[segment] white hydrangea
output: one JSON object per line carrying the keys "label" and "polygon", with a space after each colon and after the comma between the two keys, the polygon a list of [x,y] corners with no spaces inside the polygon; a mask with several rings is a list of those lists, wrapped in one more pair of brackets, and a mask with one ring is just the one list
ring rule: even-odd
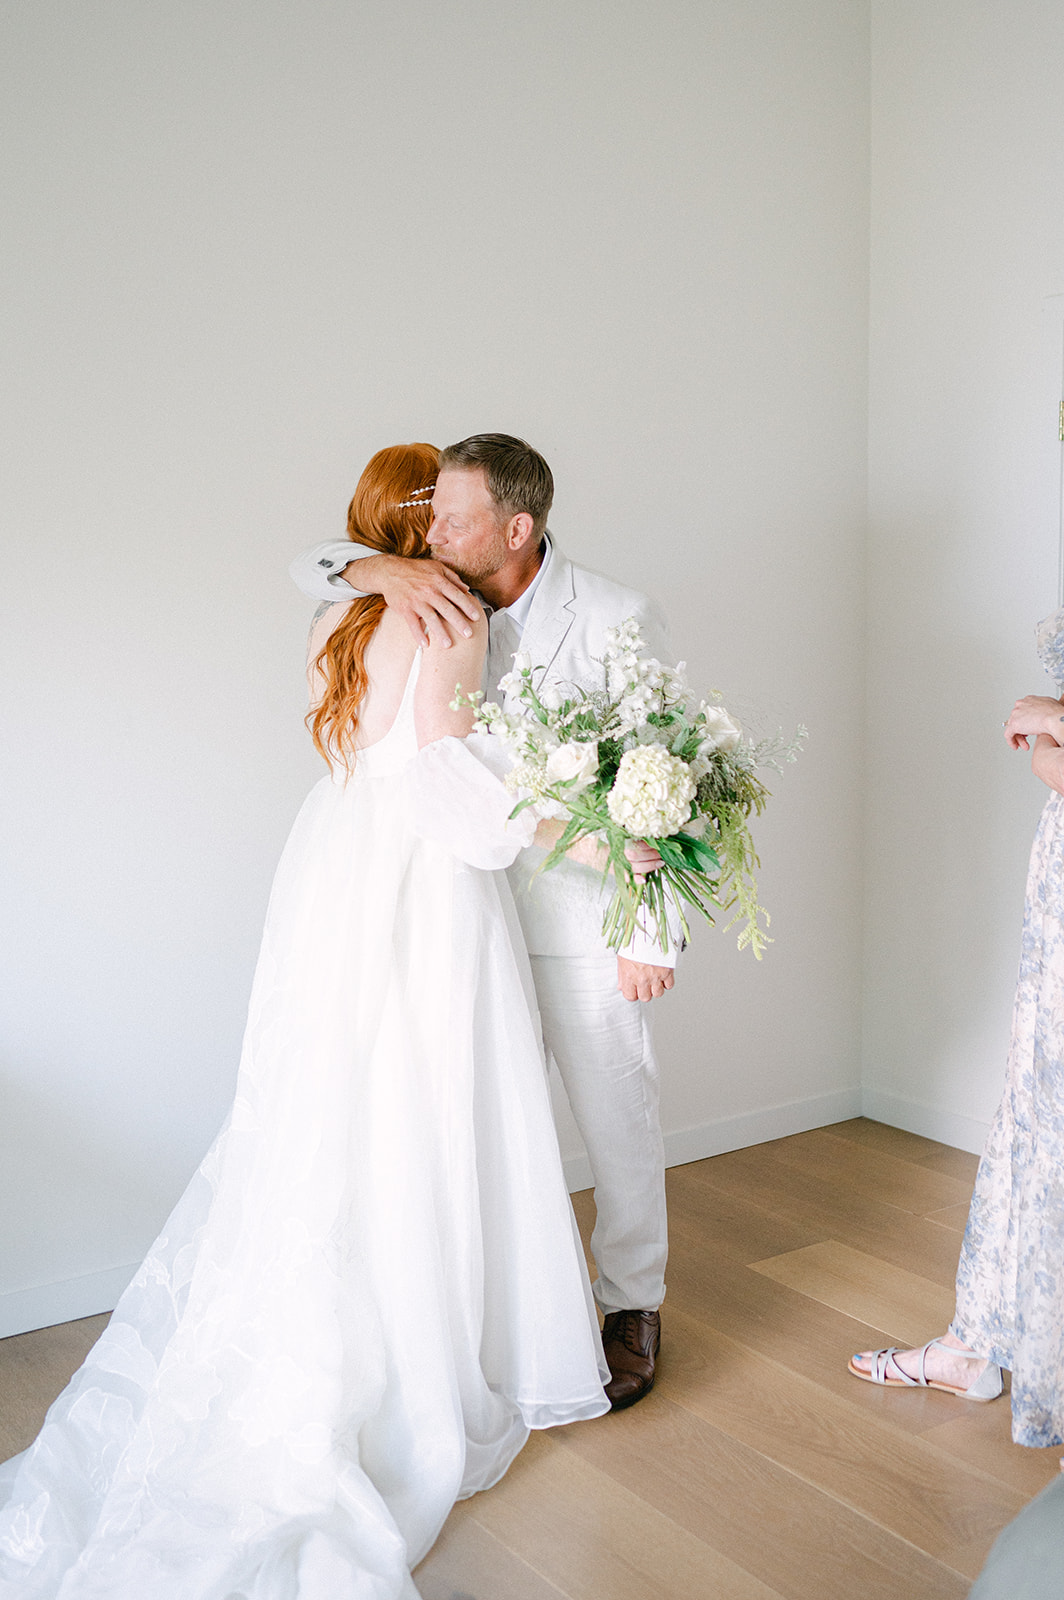
{"label": "white hydrangea", "polygon": [[634,837],[663,838],[676,833],[689,818],[696,787],[688,766],[662,746],[654,744],[637,746],[623,754],[614,783],[607,797],[607,806],[611,819]]}

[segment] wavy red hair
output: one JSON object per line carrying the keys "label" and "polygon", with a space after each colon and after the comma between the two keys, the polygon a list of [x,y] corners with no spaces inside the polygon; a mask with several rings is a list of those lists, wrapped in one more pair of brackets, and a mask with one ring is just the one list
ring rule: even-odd
{"label": "wavy red hair", "polygon": [[[435,482],[440,457],[437,448],[425,442],[387,447],[374,455],[361,475],[348,511],[347,536],[353,541],[383,553],[416,558],[429,555],[426,535],[431,522],[431,495],[424,495],[416,505],[403,505]],[[323,696],[306,718],[316,747],[329,763],[338,761],[350,769],[355,759],[359,709],[369,683],[364,662],[367,647],[385,610],[385,601],[379,595],[356,598],[315,659],[314,666],[326,681]]]}

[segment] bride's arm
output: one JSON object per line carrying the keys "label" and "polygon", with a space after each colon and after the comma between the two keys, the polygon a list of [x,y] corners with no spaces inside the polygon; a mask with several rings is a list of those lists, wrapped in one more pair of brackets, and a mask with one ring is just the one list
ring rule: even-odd
{"label": "bride's arm", "polygon": [[[566,851],[566,856],[576,862],[592,867],[601,872],[606,872],[610,859],[606,849],[593,835],[585,835]],[[633,866],[635,877],[638,882],[661,865],[661,857],[653,846],[643,841],[631,840],[624,850]],[[538,824],[533,844],[547,851],[552,850],[562,835],[565,824],[555,819],[543,819]]]}
{"label": "bride's arm", "polygon": [[315,708],[324,693],[325,679],[317,665],[317,659],[328,639],[348,611],[349,605],[324,602],[319,608],[312,620],[307,647],[306,672],[310,707]]}
{"label": "bride's arm", "polygon": [[470,709],[454,710],[451,705],[459,686],[465,698],[480,688],[488,636],[488,622],[478,603],[476,620],[470,623],[471,633],[468,638],[454,631],[450,632],[446,644],[436,638],[422,649],[422,660],[415,693],[415,725],[419,747],[450,736],[464,738],[472,731],[473,715]]}

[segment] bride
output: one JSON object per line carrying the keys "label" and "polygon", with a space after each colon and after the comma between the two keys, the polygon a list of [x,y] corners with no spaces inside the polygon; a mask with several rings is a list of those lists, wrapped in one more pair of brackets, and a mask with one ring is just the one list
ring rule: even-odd
{"label": "bride", "polygon": [[[479,684],[488,628],[418,650],[405,625],[372,596],[332,608],[311,639],[312,733],[331,765],[300,811],[276,872],[252,994],[235,1097],[229,1118],[82,1368],[53,1406],[34,1445],[0,1471],[0,1598],[13,1600],[413,1600],[411,1572],[433,1543],[454,1501],[496,1483],[533,1429],[606,1412],[599,1336],[555,1142],[527,966],[502,872],[530,836],[531,822],[508,820],[512,800],[465,744],[471,714],[450,709],[456,683]],[[426,444],[383,449],[367,465],[353,499],[348,527],[362,544],[400,555],[424,554],[438,453]]]}

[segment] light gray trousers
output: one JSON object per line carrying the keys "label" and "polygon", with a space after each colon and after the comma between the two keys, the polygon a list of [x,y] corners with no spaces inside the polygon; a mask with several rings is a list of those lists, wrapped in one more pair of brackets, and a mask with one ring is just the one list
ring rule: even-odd
{"label": "light gray trousers", "polygon": [[617,961],[613,955],[581,957],[530,956],[546,1049],[557,1065],[577,1125],[587,1149],[594,1180],[597,1221],[591,1243],[598,1274],[593,1292],[604,1313],[621,1309],[657,1309],[664,1295],[667,1242],[663,1146],[660,1126],[658,1069],[651,1044],[647,1003],[626,1001],[617,988]]}

